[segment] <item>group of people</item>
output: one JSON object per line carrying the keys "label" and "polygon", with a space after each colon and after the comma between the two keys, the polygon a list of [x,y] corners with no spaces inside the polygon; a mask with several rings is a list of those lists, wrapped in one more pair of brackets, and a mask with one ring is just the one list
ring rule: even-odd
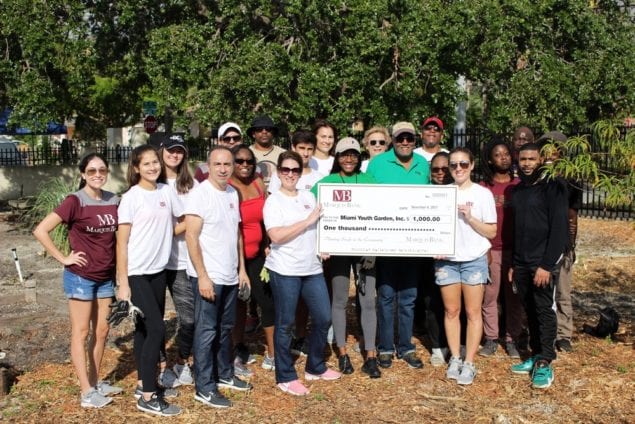
{"label": "group of people", "polygon": [[[89,154],[80,161],[81,188],[70,195],[35,228],[34,235],[54,258],[64,265],[64,290],[68,299],[72,330],[71,356],[81,387],[81,407],[104,407],[123,389],[98,379],[108,328],[106,319],[112,297],[130,302],[143,312],[135,319],[134,352],[138,380],[135,392],[138,410],[164,416],[178,415],[182,409],[165,399],[177,396],[176,386],[195,384],[195,400],[219,409],[232,405],[218,388],[242,391],[251,390],[249,365],[256,360],[244,343],[245,323],[252,302],[256,305],[266,344],[261,367],[274,372],[278,389],[299,397],[310,392],[295,370],[295,355],[307,355],[303,381],[334,380],[355,372],[347,348],[347,308],[350,286],[354,280],[361,336],[359,345],[363,360],[362,372],[376,379],[398,359],[415,369],[424,367],[412,341],[415,316],[425,327],[430,340],[432,366],[447,366],[446,377],[468,386],[476,376],[475,356],[495,354],[500,336],[510,357],[521,358],[516,345],[525,325],[528,329],[532,355],[511,369],[513,373],[531,374],[533,387],[546,388],[552,384],[556,343],[561,350],[570,350],[570,332],[561,334],[558,325],[571,317],[570,309],[553,307],[560,272],[575,260],[575,201],[563,180],[545,175],[540,142],[562,142],[562,133],[550,132],[534,143],[530,129],[515,132],[526,139],[516,147],[496,138],[483,147],[483,182],[472,181],[476,158],[471,150],[459,146],[449,152],[442,148],[444,125],[438,116],[427,117],[421,124],[421,148],[415,148],[417,131],[410,122],[398,122],[390,129],[376,125],[365,132],[362,143],[351,137],[338,138],[336,127],[318,119],[311,130],[294,131],[289,152],[274,144],[278,129],[269,116],[257,116],[245,133],[254,141],[248,146],[239,125],[229,121],[219,128],[218,143],[211,148],[207,162],[190,173],[187,146],[178,133],[166,137],[158,150],[146,144],[131,151],[127,174],[129,188],[120,198],[104,190],[109,171],[107,159],[98,154]],[[336,256],[317,251],[317,224],[323,211],[316,194],[322,183],[367,184],[455,185],[457,189],[457,221],[454,256],[433,258]],[[164,320],[166,287],[172,296],[178,320],[176,343],[178,355],[172,367],[168,367]],[[71,252],[65,255],[55,246],[49,234],[59,224],[68,226]],[[331,336],[337,353],[337,369],[328,368],[324,351]],[[499,325],[499,300],[505,307],[503,333]]]}

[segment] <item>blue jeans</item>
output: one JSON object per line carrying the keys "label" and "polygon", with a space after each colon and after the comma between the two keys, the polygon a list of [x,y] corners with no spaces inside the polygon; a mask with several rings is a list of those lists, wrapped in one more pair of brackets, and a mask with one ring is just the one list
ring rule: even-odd
{"label": "blue jeans", "polygon": [[195,305],[194,318],[195,326],[193,344],[193,353],[196,390],[201,393],[207,393],[217,388],[216,383],[218,378],[231,380],[233,376],[232,347],[231,335],[235,322],[238,285],[214,285],[215,301],[211,302],[201,297],[198,287],[198,278],[190,277],[194,298]]}
{"label": "blue jeans", "polygon": [[274,300],[275,318],[274,342],[276,383],[285,383],[298,379],[294,366],[294,360],[290,351],[296,310],[300,295],[307,305],[311,319],[311,330],[308,339],[308,355],[305,368],[306,372],[317,375],[324,373],[327,369],[324,357],[328,330],[331,323],[331,307],[324,277],[322,273],[308,276],[285,276],[270,270],[270,282]]}
{"label": "blue jeans", "polygon": [[418,282],[421,276],[421,258],[382,257],[378,258],[377,273],[378,311],[377,310],[379,335],[378,352],[382,354],[392,354],[395,350],[394,327],[394,304],[396,299],[398,311],[398,330],[397,353],[398,357],[415,351],[415,347],[411,340],[413,333],[414,309]]}

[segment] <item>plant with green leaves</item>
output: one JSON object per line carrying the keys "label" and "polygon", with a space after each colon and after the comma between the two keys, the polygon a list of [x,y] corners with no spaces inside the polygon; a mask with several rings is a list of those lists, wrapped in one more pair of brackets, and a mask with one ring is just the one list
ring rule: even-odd
{"label": "plant with green leaves", "polygon": [[[77,181],[67,182],[64,178],[58,177],[41,183],[38,188],[33,207],[25,216],[26,222],[29,227],[34,227],[40,222],[60,204],[68,194],[74,192],[77,186]],[[50,235],[56,247],[65,255],[70,254],[70,246],[68,238],[68,228],[64,225],[57,225]]]}

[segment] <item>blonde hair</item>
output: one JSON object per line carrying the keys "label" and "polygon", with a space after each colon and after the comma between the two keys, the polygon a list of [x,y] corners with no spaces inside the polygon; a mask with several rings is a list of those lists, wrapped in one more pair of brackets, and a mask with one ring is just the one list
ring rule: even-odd
{"label": "blonde hair", "polygon": [[375,133],[380,133],[384,135],[386,142],[387,148],[391,143],[391,138],[387,128],[382,126],[373,126],[365,132],[362,141],[364,148],[367,149],[368,147],[368,143],[370,136]]}

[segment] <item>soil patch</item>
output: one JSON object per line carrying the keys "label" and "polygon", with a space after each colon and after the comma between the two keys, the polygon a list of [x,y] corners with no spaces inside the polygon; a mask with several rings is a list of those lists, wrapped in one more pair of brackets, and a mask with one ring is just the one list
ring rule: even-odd
{"label": "soil patch", "polygon": [[[184,387],[176,403],[185,409],[179,422],[223,421],[256,423],[373,422],[395,423],[446,422],[538,423],[547,422],[635,422],[635,374],[634,327],[635,273],[631,264],[635,257],[635,224],[631,222],[581,219],[574,282],[574,307],[576,331],[573,341],[575,352],[560,355],[555,364],[556,381],[550,389],[543,391],[531,390],[528,377],[511,375],[508,367],[513,363],[500,348],[494,357],[477,359],[478,375],[473,386],[461,387],[445,380],[445,369],[429,366],[426,334],[415,333],[418,352],[426,364],[423,370],[412,370],[399,360],[377,380],[369,379],[359,371],[363,360],[354,351],[355,337],[349,335],[349,348],[355,372],[336,382],[316,382],[311,384],[311,394],[303,399],[287,396],[277,390],[273,373],[262,370],[258,363],[252,366],[254,390],[246,394],[228,393],[235,406],[227,410],[215,410],[193,401],[193,387]],[[11,422],[100,422],[149,421],[153,419],[136,410],[132,395],[136,382],[132,354],[131,325],[127,323],[111,331],[103,365],[105,376],[126,390],[112,405],[100,410],[84,410],[79,407],[79,391],[68,353],[69,329],[65,299],[61,288],[61,268],[53,259],[41,255],[42,249],[28,231],[7,220],[6,215],[0,215],[0,235],[4,247],[0,261],[0,349],[7,357],[0,362],[18,376],[10,395],[0,399],[0,420]],[[620,330],[614,339],[596,339],[578,331],[583,323],[596,323],[598,308],[614,306],[623,318]],[[26,303],[25,290],[18,280],[11,251],[12,246],[17,249],[23,273],[37,282],[36,302]],[[253,350],[262,354],[262,337],[253,333],[247,340]],[[174,334],[174,314],[167,315],[169,336]],[[301,377],[305,359],[298,358],[297,369]],[[329,352],[329,365],[336,367],[336,356]],[[353,324],[350,332],[357,335],[358,329]],[[175,356],[174,348],[170,347],[168,355]]]}

